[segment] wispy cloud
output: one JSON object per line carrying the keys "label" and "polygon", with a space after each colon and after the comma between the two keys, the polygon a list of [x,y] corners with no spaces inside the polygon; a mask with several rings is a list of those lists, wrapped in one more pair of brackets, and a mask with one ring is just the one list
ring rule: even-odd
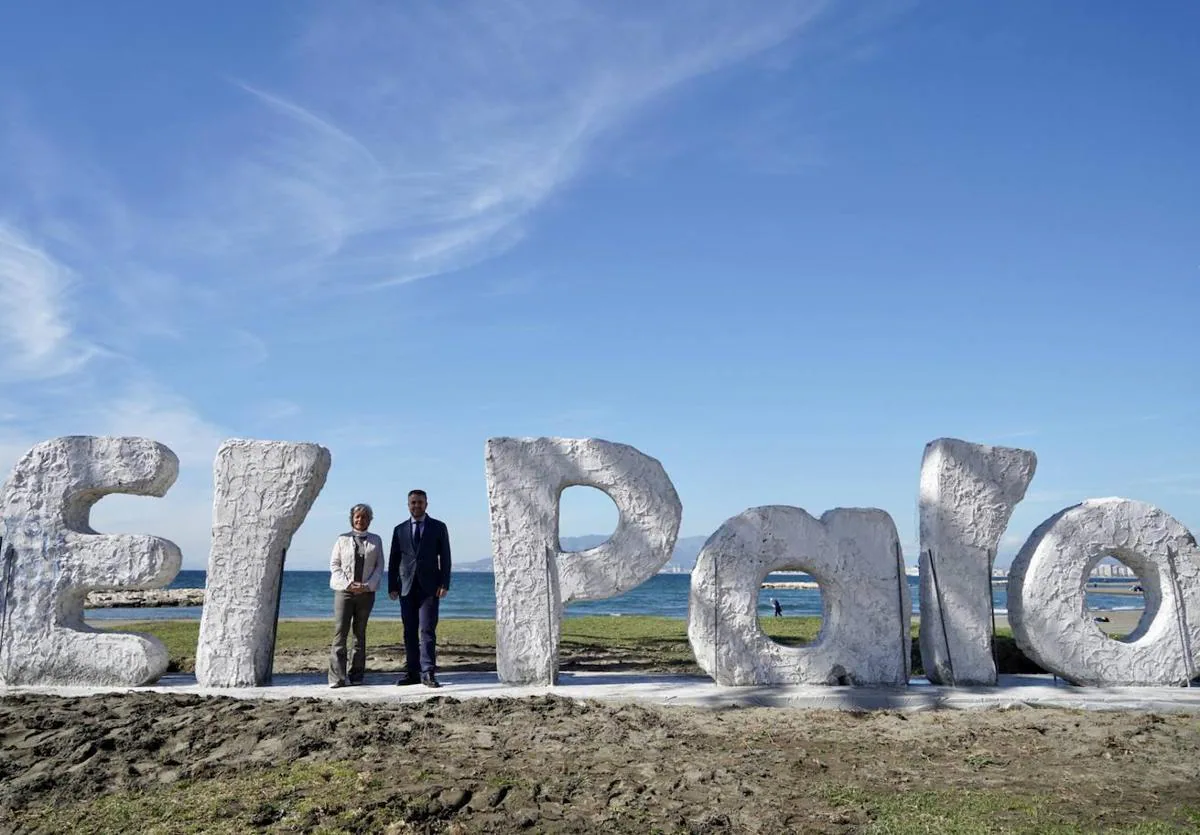
{"label": "wispy cloud", "polygon": [[270,350],[265,340],[252,332],[243,329],[239,329],[234,331],[231,337],[231,344],[243,363],[249,365],[265,362],[270,357]]}
{"label": "wispy cloud", "polygon": [[[182,338],[176,324],[199,305],[209,311],[237,310],[267,294],[274,298],[378,288],[459,270],[504,252],[524,237],[532,217],[612,149],[612,140],[633,117],[704,76],[758,58],[766,68],[778,52],[796,53],[829,37],[825,0],[784,0],[768,5],[712,0],[678,0],[635,6],[565,0],[550,9],[532,0],[383,3],[352,2],[315,5],[289,50],[264,57],[260,77],[226,78],[227,96],[206,103],[203,142],[163,135],[178,152],[162,172],[165,181],[152,199],[122,185],[119,172],[100,172],[77,152],[39,134],[27,113],[3,113],[4,144],[14,160],[0,186],[20,188],[38,235],[96,270],[112,310],[142,312],[104,344],[135,338]],[[153,137],[161,128],[149,121],[141,127]]]}
{"label": "wispy cloud", "polygon": [[187,222],[173,242],[192,244],[212,257],[234,259],[300,287],[327,286],[355,289],[401,283],[465,267],[502,251],[521,239],[527,219],[584,169],[594,146],[635,112],[690,81],[771,49],[810,25],[825,4],[816,0],[792,0],[767,6],[717,2],[669,2],[638,6],[564,2],[554,6],[511,0],[502,3],[325,4],[271,85],[246,78],[234,82],[253,107],[246,116],[236,159],[202,160],[199,175],[211,187],[186,209]]}
{"label": "wispy cloud", "polygon": [[263,423],[268,424],[285,421],[298,416],[302,413],[302,408],[297,404],[289,400],[278,398],[272,398],[259,403],[255,409],[255,417]]}
{"label": "wispy cloud", "polygon": [[524,295],[534,291],[539,284],[539,275],[526,273],[520,275],[499,280],[493,283],[485,295],[496,298]]}
{"label": "wispy cloud", "polygon": [[6,471],[26,451],[35,444],[60,435],[77,434],[144,437],[166,444],[180,457],[181,468],[203,473],[209,472],[215,452],[228,433],[202,415],[185,398],[148,380],[139,381],[99,391],[81,381],[66,393],[56,392],[46,398],[50,408],[31,410],[24,416],[12,415],[13,421],[0,421],[0,470]]}
{"label": "wispy cloud", "polygon": [[1042,490],[1033,490],[1027,493],[1023,502],[1028,505],[1057,504],[1066,507],[1082,501],[1091,495],[1085,490],[1061,489],[1044,489]]}
{"label": "wispy cloud", "polygon": [[1000,433],[993,437],[1003,440],[1011,440],[1034,437],[1040,435],[1041,431],[1037,429],[1026,429],[1022,430],[1009,431]]}
{"label": "wispy cloud", "polygon": [[10,380],[44,379],[69,374],[81,367],[99,351],[76,334],[66,311],[71,281],[70,271],[9,226],[0,224],[0,377]]}
{"label": "wispy cloud", "polygon": [[1181,474],[1169,474],[1137,479],[1134,483],[1138,484],[1161,485],[1171,486],[1176,485],[1196,483],[1200,483],[1200,473],[1183,473]]}
{"label": "wispy cloud", "polygon": [[206,419],[183,397],[149,382],[140,382],[126,388],[116,396],[89,409],[89,421],[95,434],[147,437],[169,446],[181,460],[181,468],[197,468],[207,472],[221,442],[228,436],[222,429]]}
{"label": "wispy cloud", "polygon": [[202,566],[208,546],[208,527],[211,523],[211,472],[215,452],[227,433],[200,414],[187,400],[147,379],[121,385],[101,386],[91,385],[84,375],[75,375],[67,393],[43,392],[43,408],[24,403],[23,415],[12,415],[13,421],[0,422],[0,483],[7,479],[17,460],[36,443],[66,434],[85,434],[145,437],[162,443],[172,449],[180,459],[180,477],[165,497],[151,501],[138,497],[117,495],[104,498],[91,514],[94,529],[109,532],[153,533],[168,537],[184,548],[189,565]]}

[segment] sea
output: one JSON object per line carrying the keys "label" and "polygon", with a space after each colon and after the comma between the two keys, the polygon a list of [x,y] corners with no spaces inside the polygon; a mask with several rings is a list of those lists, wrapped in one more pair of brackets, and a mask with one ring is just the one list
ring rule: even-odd
{"label": "sea", "polygon": [[[609,599],[568,604],[565,613],[567,617],[597,615],[617,616],[648,615],[687,619],[690,575],[685,573],[664,573],[655,575],[633,590]],[[332,596],[326,571],[284,571],[279,616],[284,619],[332,618]],[[489,572],[459,572],[454,575],[450,592],[440,606],[440,617],[493,619],[495,615],[494,575]],[[761,589],[758,605],[760,615],[769,617],[772,613],[771,598],[779,599],[785,615],[823,615],[820,589],[773,589]],[[200,619],[201,607],[98,608],[86,610],[88,620]],[[1133,610],[1142,608],[1142,597],[1088,591],[1088,608],[1096,610]],[[200,570],[182,570],[168,588],[205,588],[206,571]],[[400,618],[399,604],[380,594],[371,618]],[[993,605],[999,615],[1007,612],[1006,586],[997,583],[993,588]],[[766,582],[795,582],[812,580],[808,575],[788,573],[767,575]],[[919,612],[918,577],[908,576],[914,614]],[[1128,587],[1129,579],[1119,584]]]}

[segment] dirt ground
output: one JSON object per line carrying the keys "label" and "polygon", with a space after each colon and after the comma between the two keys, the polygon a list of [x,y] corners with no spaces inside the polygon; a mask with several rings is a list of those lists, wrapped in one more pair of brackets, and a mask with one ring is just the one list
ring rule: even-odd
{"label": "dirt ground", "polygon": [[[314,699],[254,701],[138,693],[78,698],[21,695],[0,698],[0,835],[10,831],[278,831],[385,832],[813,832],[1200,831],[1200,716],[1134,713],[1094,713],[1032,708],[987,712],[851,713],[780,709],[702,709],[583,703],[557,698],[460,701],[446,696],[417,704],[337,703]],[[631,648],[583,644],[563,648],[562,669],[689,673],[699,671],[677,642],[646,640]],[[494,647],[446,642],[439,657],[444,671],[494,670]],[[323,671],[324,649],[277,653],[278,672]],[[369,671],[399,670],[402,646],[371,646]]]}
{"label": "dirt ground", "polygon": [[329,776],[293,781],[273,793],[248,784],[212,810],[216,828],[385,832],[605,831],[610,832],[782,832],[921,831],[877,825],[898,815],[896,804],[909,797],[908,821],[958,812],[957,805],[977,806],[986,831],[1076,822],[1086,831],[1148,819],[1183,827],[1200,802],[1200,721],[1190,716],[1036,710],[864,714],[772,709],[709,710],[581,703],[555,698],[459,701],[447,698],[406,705],[335,703],[312,699],[261,702],[139,693],[81,698],[19,696],[0,699],[0,831],[106,830],[98,811],[71,812],[106,795],[139,798],[191,786],[185,804],[222,790],[222,782],[275,769],[336,765],[355,777],[351,789],[322,789]]}
{"label": "dirt ground", "polygon": [[[563,645],[560,652],[559,667],[565,672],[610,671],[704,675],[690,651],[681,653],[678,642],[664,640],[659,642],[645,641],[635,648],[597,644],[582,646]],[[451,641],[439,642],[437,660],[438,670],[442,672],[496,671],[496,654],[494,646],[473,645]],[[281,673],[324,672],[328,665],[328,648],[316,649],[281,649],[276,651],[272,670]],[[397,642],[368,646],[367,672],[404,672],[404,646]]]}

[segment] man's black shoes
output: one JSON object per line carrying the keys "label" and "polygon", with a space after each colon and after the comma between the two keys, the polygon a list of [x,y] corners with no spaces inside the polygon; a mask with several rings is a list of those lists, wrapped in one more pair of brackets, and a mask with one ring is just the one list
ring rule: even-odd
{"label": "man's black shoes", "polygon": [[423,673],[419,675],[410,673],[396,681],[397,686],[403,686],[421,684],[427,687],[434,688],[439,688],[442,686],[433,673]]}

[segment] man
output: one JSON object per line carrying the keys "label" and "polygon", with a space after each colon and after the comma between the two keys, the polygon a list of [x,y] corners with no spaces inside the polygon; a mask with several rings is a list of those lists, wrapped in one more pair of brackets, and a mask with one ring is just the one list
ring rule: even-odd
{"label": "man", "polygon": [[408,493],[409,519],[394,528],[388,563],[388,586],[390,599],[400,599],[406,657],[406,676],[397,681],[398,685],[423,684],[434,689],[441,686],[436,677],[436,630],[440,600],[448,593],[451,574],[451,556],[447,525],[427,515],[427,493],[418,489]]}

